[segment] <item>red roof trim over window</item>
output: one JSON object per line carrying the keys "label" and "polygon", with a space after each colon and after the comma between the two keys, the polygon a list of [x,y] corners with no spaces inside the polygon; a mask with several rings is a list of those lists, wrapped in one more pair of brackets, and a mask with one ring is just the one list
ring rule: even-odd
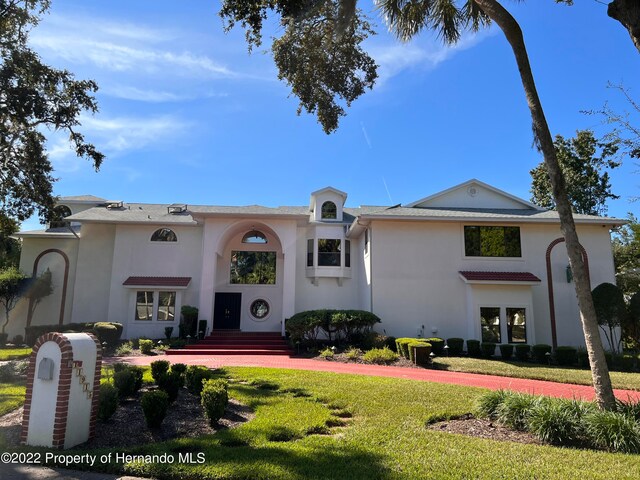
{"label": "red roof trim over window", "polygon": [[459,273],[468,281],[488,281],[511,282],[541,282],[541,279],[529,272],[506,272],[484,271],[460,271]]}
{"label": "red roof trim over window", "polygon": [[122,284],[126,286],[147,286],[170,287],[187,287],[191,281],[191,277],[164,277],[142,276],[131,276]]}

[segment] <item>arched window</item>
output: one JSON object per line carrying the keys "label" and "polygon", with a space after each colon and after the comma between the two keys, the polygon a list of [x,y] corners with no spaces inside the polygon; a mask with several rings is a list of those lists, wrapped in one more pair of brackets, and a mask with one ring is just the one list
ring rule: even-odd
{"label": "arched window", "polygon": [[321,218],[324,219],[336,219],[337,217],[337,208],[334,202],[329,201],[325,201],[327,202],[324,202],[321,208]]}
{"label": "arched window", "polygon": [[70,224],[68,221],[64,220],[66,216],[67,217],[72,215],[71,209],[65,205],[59,205],[54,208],[54,212],[53,217],[50,222],[50,228],[61,228],[66,227]]}
{"label": "arched window", "polygon": [[266,236],[262,232],[255,230],[251,230],[244,235],[242,239],[242,243],[257,244],[264,244],[268,243]]}
{"label": "arched window", "polygon": [[151,242],[177,242],[177,237],[174,231],[168,228],[162,228],[155,231],[151,237]]}

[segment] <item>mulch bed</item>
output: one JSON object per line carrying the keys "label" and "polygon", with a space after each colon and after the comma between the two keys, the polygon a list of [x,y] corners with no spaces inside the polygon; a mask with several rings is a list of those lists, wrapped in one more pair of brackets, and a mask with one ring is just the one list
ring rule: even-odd
{"label": "mulch bed", "polygon": [[429,429],[443,432],[460,434],[480,438],[501,441],[507,441],[528,444],[543,445],[541,441],[529,433],[510,429],[487,419],[477,418],[470,414],[458,418],[434,423],[428,426]]}
{"label": "mulch bed", "polygon": [[[304,358],[308,358],[316,360],[325,361],[344,363],[351,363],[369,365],[371,364],[365,362],[360,358],[352,360],[347,357],[345,353],[338,353],[334,354],[333,358],[328,359],[322,358],[319,354],[304,354],[296,355],[296,357]],[[402,356],[393,362],[386,365],[401,367],[419,368],[421,369],[426,367],[417,365]]]}
{"label": "mulch bed", "polygon": [[[256,415],[248,408],[231,398],[224,415],[215,427],[211,427],[203,411],[199,398],[191,394],[185,389],[181,389],[177,399],[171,406],[160,428],[156,429],[149,429],[146,424],[143,412],[139,400],[141,393],[121,403],[112,417],[107,422],[97,422],[95,436],[91,441],[77,447],[79,448],[127,447],[169,440],[175,438],[191,438],[203,435],[212,434],[221,429],[234,428],[251,419]],[[8,446],[15,446],[19,445],[23,409],[20,408],[0,418],[0,435],[5,437]]]}

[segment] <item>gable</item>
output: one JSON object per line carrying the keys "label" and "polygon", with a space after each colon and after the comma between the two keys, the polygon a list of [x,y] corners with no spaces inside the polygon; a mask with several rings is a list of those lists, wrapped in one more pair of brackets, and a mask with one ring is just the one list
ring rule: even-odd
{"label": "gable", "polygon": [[464,183],[409,204],[407,207],[424,208],[470,208],[493,209],[506,209],[541,210],[540,208],[524,200],[498,189],[478,180],[473,179]]}

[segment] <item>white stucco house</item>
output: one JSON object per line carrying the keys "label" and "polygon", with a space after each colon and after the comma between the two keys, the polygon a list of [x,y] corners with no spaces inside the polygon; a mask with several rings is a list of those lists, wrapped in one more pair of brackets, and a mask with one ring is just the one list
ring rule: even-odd
{"label": "white stucco house", "polygon": [[[330,186],[311,193],[309,204],[295,207],[162,205],[110,201],[88,195],[60,198],[66,221],[45,230],[19,232],[23,245],[20,269],[29,274],[52,270],[55,293],[44,300],[31,320],[32,324],[109,321],[124,323],[124,338],[162,338],[166,326],[173,326],[177,335],[181,305],[198,306],[201,319],[208,320],[209,329],[238,329],[242,331],[284,332],[284,320],[299,311],[322,308],[371,310],[383,320],[377,329],[393,336],[439,336],[490,341],[583,345],[577,303],[556,213],[541,208],[480,181],[472,180],[405,205],[346,207],[347,194]],[[612,218],[578,215],[574,216],[593,286],[615,280],[609,231],[625,221]],[[24,333],[27,305],[18,305],[8,328],[10,336]]]}

